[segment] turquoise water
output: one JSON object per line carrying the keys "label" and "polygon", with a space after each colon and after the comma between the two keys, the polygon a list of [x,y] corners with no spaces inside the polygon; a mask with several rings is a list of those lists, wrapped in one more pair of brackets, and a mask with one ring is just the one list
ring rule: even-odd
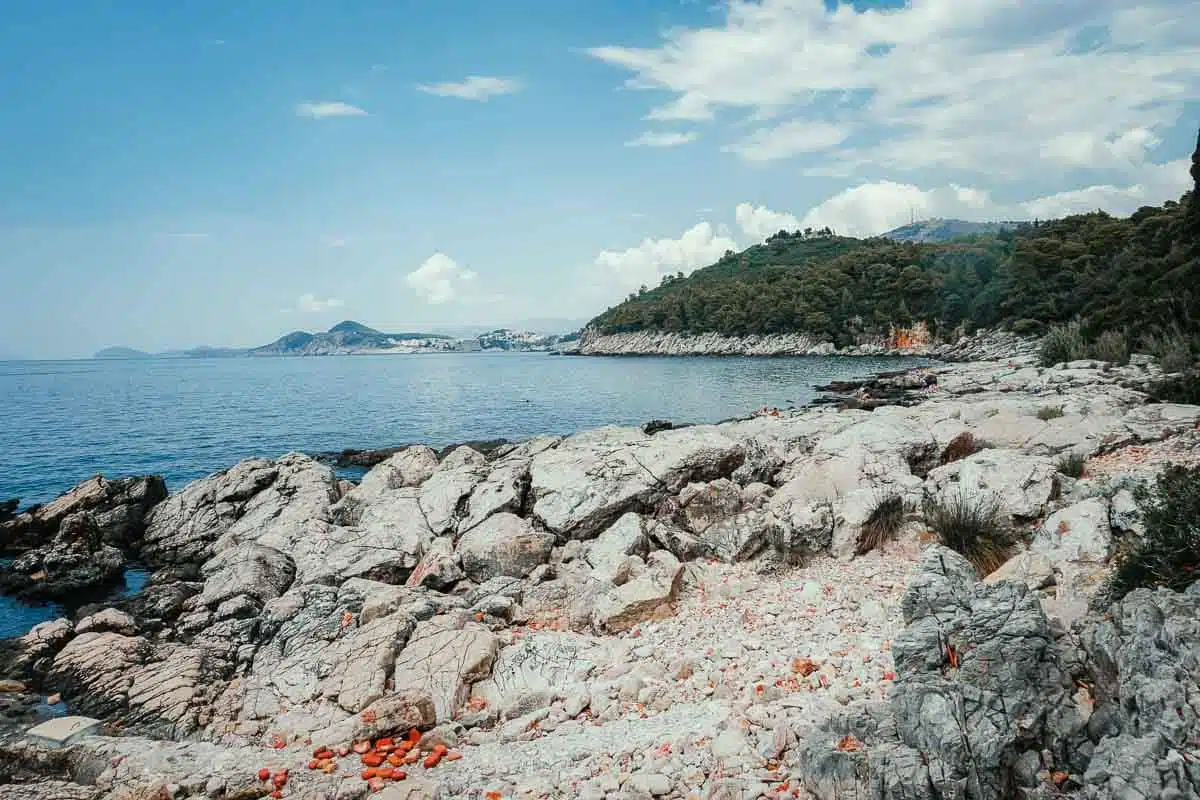
{"label": "turquoise water", "polygon": [[[123,583],[108,590],[74,598],[68,603],[43,602],[25,603],[6,596],[0,596],[0,639],[23,635],[37,623],[62,617],[69,617],[80,607],[89,603],[131,596],[144,586],[148,577],[147,571],[138,567],[126,568]],[[0,566],[7,566],[11,559],[0,559]]]}

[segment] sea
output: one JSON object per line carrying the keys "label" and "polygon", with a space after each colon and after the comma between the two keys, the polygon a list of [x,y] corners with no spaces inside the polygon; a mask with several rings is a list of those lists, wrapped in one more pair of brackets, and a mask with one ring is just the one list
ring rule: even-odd
{"label": "sea", "polygon": [[[464,441],[498,439],[518,440],[541,434],[565,434],[606,425],[639,425],[655,418],[681,423],[710,423],[747,415],[764,406],[783,409],[804,405],[815,397],[815,386],[923,363],[915,359],[852,357],[570,357],[536,353],[443,354],[258,358],[89,360],[0,362],[0,500],[19,497],[23,506],[46,502],[92,475],[162,474],[171,492],[247,457],[275,457],[291,451],[314,453],[424,443],[437,448]],[[0,637],[22,634],[33,624],[71,610],[53,605],[27,607],[0,597]],[[135,592],[146,576],[135,569],[119,592]]]}

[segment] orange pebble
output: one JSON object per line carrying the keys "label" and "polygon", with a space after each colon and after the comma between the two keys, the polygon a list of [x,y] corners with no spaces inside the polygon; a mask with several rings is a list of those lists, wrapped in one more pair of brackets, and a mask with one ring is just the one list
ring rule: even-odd
{"label": "orange pebble", "polygon": [[388,763],[395,767],[401,766],[404,762],[404,756],[399,752],[392,752],[387,759]]}
{"label": "orange pebble", "polygon": [[281,800],[283,794],[281,790],[277,789],[273,791],[269,796],[275,800]]}
{"label": "orange pebble", "polygon": [[260,781],[267,781],[271,778],[271,774],[270,770],[264,767],[259,770],[257,774]]}
{"label": "orange pebble", "polygon": [[415,745],[416,743],[420,741],[421,735],[420,731],[413,727],[410,731],[407,737],[408,741]]}
{"label": "orange pebble", "polygon": [[310,770],[316,770],[320,768],[320,764],[319,764],[318,760],[314,759],[307,762],[307,768]]}
{"label": "orange pebble", "polygon": [[406,771],[400,770],[393,770],[393,779],[398,781],[405,780],[408,776]]}
{"label": "orange pebble", "polygon": [[377,770],[374,768],[367,768],[362,770],[360,774],[363,780],[369,780],[377,776]]}
{"label": "orange pebble", "polygon": [[414,750],[403,758],[402,763],[409,765],[417,763],[420,759],[420,753],[418,750]]}
{"label": "orange pebble", "polygon": [[330,775],[337,770],[337,764],[331,761],[327,761],[321,768],[326,775]]}
{"label": "orange pebble", "polygon": [[390,738],[380,738],[376,743],[376,748],[393,747],[394,745],[394,740]]}
{"label": "orange pebble", "polygon": [[353,747],[354,752],[361,755],[367,753],[372,749],[370,741],[366,740],[362,740],[355,743]]}
{"label": "orange pebble", "polygon": [[397,745],[396,749],[401,752],[404,753],[410,750],[414,746],[413,742],[408,740],[404,740]]}
{"label": "orange pebble", "polygon": [[440,743],[435,745],[432,749],[433,754],[439,755],[443,755],[448,752],[448,748],[444,743]]}
{"label": "orange pebble", "polygon": [[387,767],[377,769],[376,776],[382,779],[386,780],[390,780],[393,778],[394,772],[391,768]]}
{"label": "orange pebble", "polygon": [[450,751],[445,754],[446,760],[452,761],[456,761],[462,758],[462,753],[458,751]]}
{"label": "orange pebble", "polygon": [[441,754],[433,753],[424,760],[423,765],[427,770],[437,766],[441,759]]}

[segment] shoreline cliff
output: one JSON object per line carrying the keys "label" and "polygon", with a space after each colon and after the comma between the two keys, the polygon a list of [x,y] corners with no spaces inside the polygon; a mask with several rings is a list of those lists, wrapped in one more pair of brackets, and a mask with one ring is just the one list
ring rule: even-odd
{"label": "shoreline cliff", "polygon": [[[654,797],[870,797],[942,798],[969,784],[979,798],[1168,796],[1200,779],[1186,753],[1200,731],[1190,700],[1200,688],[1200,582],[1183,591],[1141,589],[1110,603],[1101,592],[1115,555],[1135,547],[1146,532],[1134,491],[1170,465],[1200,465],[1200,406],[1148,402],[1146,388],[1163,376],[1151,358],[1122,366],[1082,360],[1044,369],[1027,357],[935,366],[894,376],[913,402],[867,409],[825,406],[719,424],[659,430],[606,428],[477,450],[406,447],[372,468],[357,485],[305,454],[246,460],[164,497],[153,478],[89,481],[39,509],[0,519],[22,586],[109,580],[117,559],[138,560],[152,575],[137,597],[93,605],[0,644],[0,780],[29,800],[115,800],[133,797],[339,798]],[[50,692],[95,723],[57,750],[25,731]],[[1003,536],[1001,550],[981,555],[951,538],[953,508],[984,509]]]}

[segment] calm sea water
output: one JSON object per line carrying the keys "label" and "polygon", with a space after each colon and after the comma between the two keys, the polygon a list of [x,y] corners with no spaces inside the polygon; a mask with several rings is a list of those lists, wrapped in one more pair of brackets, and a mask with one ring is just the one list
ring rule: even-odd
{"label": "calm sea water", "polygon": [[[20,496],[23,505],[48,501],[90,475],[162,474],[173,492],[189,482],[252,456],[276,457],[294,449],[308,453],[419,442],[438,447],[467,440],[563,434],[608,424],[632,425],[655,419],[701,423],[745,415],[764,405],[783,408],[811,400],[814,386],[919,362],[885,358],[587,358],[508,353],[300,358],[172,359],[108,361],[0,362],[0,500]],[[19,609],[0,597],[0,637],[20,631],[63,610],[55,606]],[[136,572],[125,591],[135,590],[142,579]]]}
{"label": "calm sea water", "polygon": [[282,358],[95,360],[44,362],[0,362],[0,499],[20,496],[23,505],[46,501],[92,475],[163,474],[171,490],[249,457],[379,447],[418,442],[437,447],[468,440],[503,438],[514,440],[541,434],[564,434],[608,424],[631,425],[654,419],[701,423],[745,415],[764,405],[783,408],[805,403],[814,397],[813,386],[913,364],[895,358],[656,358],[555,357],[536,353]]}

